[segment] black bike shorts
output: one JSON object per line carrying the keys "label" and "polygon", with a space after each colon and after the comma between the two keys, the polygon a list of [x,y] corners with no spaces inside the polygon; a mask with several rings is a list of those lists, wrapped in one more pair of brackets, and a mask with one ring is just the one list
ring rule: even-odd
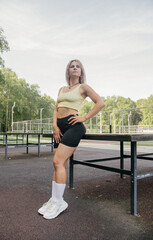
{"label": "black bike shorts", "polygon": [[58,144],[54,139],[54,148],[57,148],[59,144],[60,143],[61,143],[67,146],[72,147],[77,147],[80,141],[80,140],[85,133],[86,133],[86,129],[83,123],[77,123],[73,125],[69,123],[68,119],[74,115],[69,115],[69,116],[62,118],[58,118],[57,121],[57,126],[58,126],[60,130],[63,135],[62,137],[61,135],[61,140]]}

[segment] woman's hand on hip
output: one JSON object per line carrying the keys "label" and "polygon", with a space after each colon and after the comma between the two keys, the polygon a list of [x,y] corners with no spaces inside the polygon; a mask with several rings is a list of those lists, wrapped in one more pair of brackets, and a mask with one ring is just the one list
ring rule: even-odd
{"label": "woman's hand on hip", "polygon": [[86,118],[84,117],[79,116],[75,114],[67,120],[70,122],[68,123],[73,125],[77,123],[86,121]]}
{"label": "woman's hand on hip", "polygon": [[62,134],[59,128],[58,127],[54,127],[53,130],[53,135],[54,139],[58,144],[60,142]]}

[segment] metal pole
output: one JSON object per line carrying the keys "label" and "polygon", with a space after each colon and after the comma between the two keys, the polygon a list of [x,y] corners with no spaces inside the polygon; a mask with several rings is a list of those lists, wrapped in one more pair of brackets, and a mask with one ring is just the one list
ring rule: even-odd
{"label": "metal pole", "polygon": [[130,113],[128,115],[128,132],[129,134],[130,124],[130,118],[132,114],[130,110]]}
{"label": "metal pole", "polygon": [[112,119],[113,111],[110,115],[110,133],[112,133]]}
{"label": "metal pole", "polygon": [[121,131],[123,134],[123,110],[122,113],[122,131]]}
{"label": "metal pole", "polygon": [[16,103],[15,101],[12,107],[12,133],[13,131],[13,117],[14,111],[13,111]]}
{"label": "metal pole", "polygon": [[92,118],[90,118],[90,130],[92,130]]}
{"label": "metal pole", "polygon": [[42,112],[44,108],[40,108],[40,130],[42,133]]}
{"label": "metal pole", "polygon": [[74,169],[73,158],[73,154],[70,158],[69,165],[69,187],[72,188],[73,188],[73,181]]}
{"label": "metal pole", "polygon": [[100,133],[102,133],[102,112],[100,112]]}
{"label": "metal pole", "polygon": [[114,119],[114,133],[116,133],[116,119]]}
{"label": "metal pole", "polygon": [[38,134],[38,155],[40,158],[40,134]]}
{"label": "metal pole", "polygon": [[137,216],[137,143],[135,142],[131,142],[131,213],[136,216]]}

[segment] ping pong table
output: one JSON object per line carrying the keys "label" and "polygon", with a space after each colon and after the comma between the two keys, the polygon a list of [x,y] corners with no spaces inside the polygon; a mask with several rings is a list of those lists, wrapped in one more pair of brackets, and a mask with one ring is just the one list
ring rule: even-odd
{"label": "ping pong table", "polygon": [[[137,216],[137,180],[153,176],[153,171],[141,174],[137,173],[137,159],[153,160],[153,153],[149,153],[139,154],[137,152],[137,143],[141,141],[153,141],[153,134],[115,134],[109,133],[111,134],[85,134],[81,139],[91,140],[111,141],[120,142],[120,152],[119,156],[115,157],[97,159],[79,160],[74,160],[74,154],[70,157],[69,172],[69,184],[70,188],[73,188],[74,183],[74,166],[77,164],[83,165],[108,171],[120,173],[121,179],[125,175],[130,176],[131,188],[131,214]],[[0,135],[5,136],[5,159],[7,159],[7,152],[8,144],[7,139],[9,135],[13,135],[18,137],[20,136],[26,136],[26,144],[23,145],[26,147],[26,151],[28,154],[28,149],[31,145],[28,140],[29,135],[34,135],[38,137],[38,144],[37,142],[38,150],[38,156],[40,156],[40,134],[44,137],[51,138],[51,149],[53,152],[53,134],[27,133],[0,133]],[[120,160],[120,167],[116,168],[97,164],[95,163],[98,162],[111,161],[112,160]],[[125,155],[124,148],[124,143],[130,142],[130,153]],[[130,170],[125,169],[124,162],[126,158],[130,158]]]}
{"label": "ping pong table", "polygon": [[[153,134],[85,134],[82,139],[90,140],[94,140],[111,141],[120,142],[120,153],[118,157],[102,158],[101,159],[75,160],[73,154],[70,158],[69,177],[69,184],[70,188],[73,188],[74,176],[73,178],[74,166],[77,164],[83,165],[108,171],[116,172],[120,174],[120,175],[122,179],[124,174],[130,176],[131,188],[131,214],[137,216],[137,180],[153,176],[153,171],[141,174],[137,174],[137,159],[153,160],[153,153],[149,153],[139,154],[137,152],[137,143],[140,141],[152,141],[153,139]],[[120,161],[120,168],[109,167],[96,164],[96,162],[100,162],[112,160],[116,160],[119,159]],[[130,152],[128,155],[124,153],[124,143],[129,141],[130,145]],[[126,170],[124,167],[124,161],[127,157],[131,159],[130,164],[130,170]]]}
{"label": "ping pong table", "polygon": [[[0,133],[0,137],[1,145],[3,145],[5,148],[5,160],[7,159],[8,155],[8,148],[24,147],[26,148],[26,152],[28,155],[29,151],[29,148],[32,147],[37,146],[38,148],[38,155],[40,158],[40,146],[42,145],[51,146],[51,150],[53,151],[53,137],[51,137],[51,142],[49,143],[41,143],[41,141],[40,139],[42,135],[42,133],[22,133],[16,132],[10,133],[12,132],[6,133]],[[29,138],[29,136],[37,138],[36,139],[36,141],[31,141]]]}

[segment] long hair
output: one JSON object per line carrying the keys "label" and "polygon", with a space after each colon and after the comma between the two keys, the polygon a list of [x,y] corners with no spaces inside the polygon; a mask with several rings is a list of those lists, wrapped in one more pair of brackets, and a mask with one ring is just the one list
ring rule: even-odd
{"label": "long hair", "polygon": [[70,82],[69,69],[72,62],[74,61],[78,62],[81,68],[81,76],[79,78],[79,83],[85,83],[86,79],[85,71],[83,65],[78,59],[73,59],[75,60],[71,60],[68,64],[66,70],[66,80],[69,86]]}

